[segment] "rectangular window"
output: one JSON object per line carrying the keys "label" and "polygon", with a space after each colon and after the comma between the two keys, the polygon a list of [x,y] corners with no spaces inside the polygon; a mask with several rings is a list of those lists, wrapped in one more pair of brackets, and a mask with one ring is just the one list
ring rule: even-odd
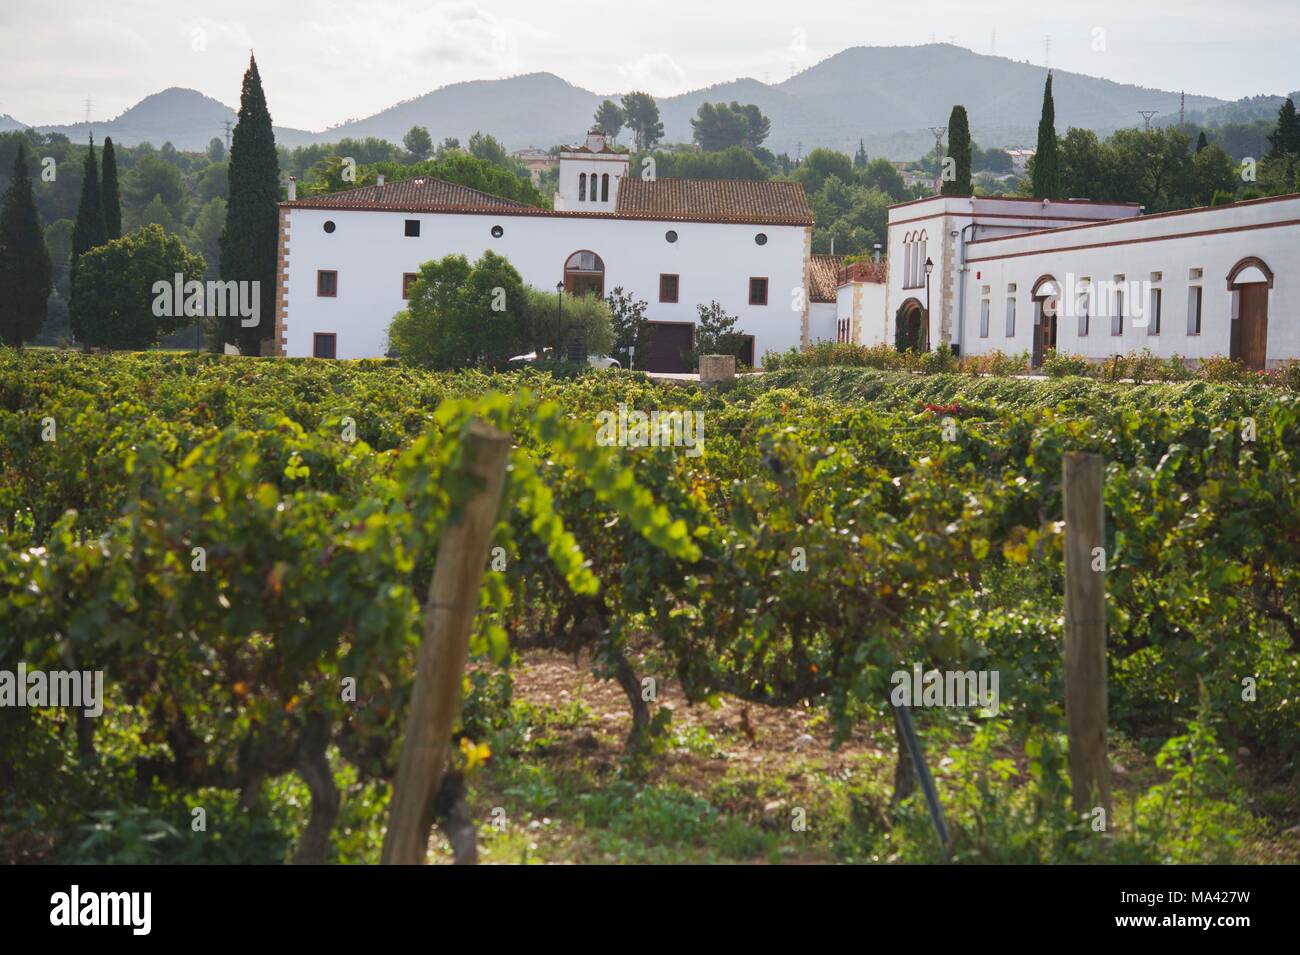
{"label": "rectangular window", "polygon": [[1201,334],[1202,312],[1202,298],[1203,290],[1201,286],[1190,286],[1188,300],[1187,335],[1197,335]]}
{"label": "rectangular window", "polygon": [[749,305],[768,305],[768,279],[765,277],[751,277],[749,281]]}
{"label": "rectangular window", "polygon": [[420,220],[408,219],[405,222],[405,237],[420,237]]}
{"label": "rectangular window", "polygon": [[677,303],[679,299],[679,275],[675,274],[667,274],[660,274],[659,289],[659,301],[662,303]]}
{"label": "rectangular window", "polygon": [[1150,312],[1148,318],[1148,335],[1156,335],[1160,334],[1162,299],[1162,290],[1158,288],[1152,288],[1151,293]]}
{"label": "rectangular window", "polygon": [[318,270],[317,294],[321,297],[337,297],[337,283],[338,275],[337,271],[329,270]]}
{"label": "rectangular window", "polygon": [[410,296],[410,288],[414,282],[419,279],[419,273],[404,273],[402,279],[402,299],[407,300]]}
{"label": "rectangular window", "polygon": [[1014,295],[1009,295],[1007,300],[1006,309],[1006,338],[1012,338],[1015,336],[1016,312],[1016,300]]}
{"label": "rectangular window", "polygon": [[314,333],[313,338],[313,357],[331,359],[336,358],[336,333]]}
{"label": "rectangular window", "polygon": [[990,301],[986,299],[981,300],[980,323],[980,338],[987,338],[989,334],[990,314]]}
{"label": "rectangular window", "polygon": [[1089,329],[1089,298],[1087,294],[1080,294],[1077,305],[1078,313],[1078,335],[1081,337],[1087,337]]}
{"label": "rectangular window", "polygon": [[1123,328],[1124,296],[1123,290],[1115,290],[1114,309],[1111,318],[1111,336],[1117,336],[1122,335]]}

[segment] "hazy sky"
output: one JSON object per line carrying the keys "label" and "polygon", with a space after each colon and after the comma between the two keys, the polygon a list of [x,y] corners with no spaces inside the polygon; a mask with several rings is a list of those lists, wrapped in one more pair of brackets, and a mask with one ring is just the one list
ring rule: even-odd
{"label": "hazy sky", "polygon": [[[313,130],[372,113],[449,83],[546,70],[597,93],[642,88],[662,97],[745,75],[774,83],[850,45],[918,45],[934,39],[1041,65],[1049,34],[1051,66],[1125,82],[1230,98],[1261,93],[1285,93],[1300,87],[1300,4],[1295,0],[1003,0],[981,3],[935,0],[926,3],[744,0],[620,0],[572,3],[555,0],[461,0],[419,3],[402,0],[226,0],[202,2],[150,0],[5,0],[0,7],[0,111],[32,125],[84,120],[87,94],[93,97],[93,119],[110,119],[149,94],[171,86],[192,87],[235,107],[249,48],[256,52],[275,123]],[[845,95],[871,95],[868,84]]]}

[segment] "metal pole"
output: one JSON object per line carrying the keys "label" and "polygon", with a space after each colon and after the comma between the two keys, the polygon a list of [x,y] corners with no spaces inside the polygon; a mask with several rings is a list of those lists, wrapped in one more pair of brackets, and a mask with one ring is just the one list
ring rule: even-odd
{"label": "metal pole", "polygon": [[939,839],[945,862],[950,862],[949,847],[949,836],[941,805],[921,747],[908,706],[895,706],[894,711],[897,722],[906,743],[913,766],[921,785],[934,828]]}

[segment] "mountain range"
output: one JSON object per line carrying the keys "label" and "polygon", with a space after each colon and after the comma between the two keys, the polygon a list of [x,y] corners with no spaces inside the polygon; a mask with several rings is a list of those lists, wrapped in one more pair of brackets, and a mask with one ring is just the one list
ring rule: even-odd
{"label": "mountain range", "polygon": [[[690,119],[703,101],[755,103],[772,122],[766,148],[794,156],[820,146],[852,153],[862,139],[870,156],[913,159],[934,145],[929,127],[946,125],[953,103],[966,106],[975,140],[984,146],[1034,146],[1046,71],[1043,66],[977,53],[947,43],[907,47],[856,47],[844,50],[781,82],[769,85],[748,77],[658,100],[667,142],[690,142]],[[590,92],[547,72],[456,83],[399,103],[372,116],[317,131],[275,127],[277,142],[288,147],[370,135],[398,143],[413,125],[425,126],[437,141],[452,135],[464,142],[476,129],[493,134],[509,149],[579,142],[601,100],[622,95]],[[1180,92],[1141,87],[1059,70],[1053,72],[1057,129],[1080,126],[1103,134],[1142,123],[1138,110],[1157,110],[1156,123],[1177,121],[1181,104],[1189,119],[1244,118],[1275,115],[1282,97],[1265,95],[1234,102],[1189,93],[1180,105]],[[89,124],[98,140],[109,134],[122,145],[171,142],[180,150],[201,150],[237,118],[233,108],[194,90],[172,88],[150,95],[113,120]],[[87,123],[35,128],[84,140]],[[7,115],[0,118],[0,131],[24,126]]]}

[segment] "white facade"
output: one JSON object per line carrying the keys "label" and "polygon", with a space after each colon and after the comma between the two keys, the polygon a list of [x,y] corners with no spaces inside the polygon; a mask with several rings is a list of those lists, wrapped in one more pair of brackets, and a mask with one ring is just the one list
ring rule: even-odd
{"label": "white facade", "polygon": [[[884,340],[892,345],[898,341],[896,325],[901,315],[904,321],[923,321],[928,310],[928,327],[922,325],[923,345],[949,344],[962,353],[965,349],[961,324],[954,319],[959,309],[968,309],[959,280],[970,243],[984,238],[1135,216],[1141,212],[1137,204],[1103,203],[1075,200],[1053,202],[1033,199],[934,196],[893,206],[889,209],[887,246],[888,276]],[[924,267],[927,259],[934,264],[928,282]]]}
{"label": "white facade", "polygon": [[[967,250],[965,327],[955,334],[967,343],[966,353],[1035,351],[1035,320],[1044,320],[1033,293],[1058,289],[1054,340],[1057,350],[1099,359],[1149,348],[1159,356],[1199,359],[1214,356],[1236,357],[1258,366],[1240,340],[1234,353],[1234,323],[1239,322],[1243,294],[1257,294],[1267,322],[1262,368],[1273,368],[1300,356],[1300,196],[1289,196],[976,241]],[[1010,336],[1002,320],[1008,298],[1014,299],[1018,322]],[[984,300],[992,317],[987,335],[981,335]],[[1067,293],[1081,287],[1094,289],[1089,301]]]}

